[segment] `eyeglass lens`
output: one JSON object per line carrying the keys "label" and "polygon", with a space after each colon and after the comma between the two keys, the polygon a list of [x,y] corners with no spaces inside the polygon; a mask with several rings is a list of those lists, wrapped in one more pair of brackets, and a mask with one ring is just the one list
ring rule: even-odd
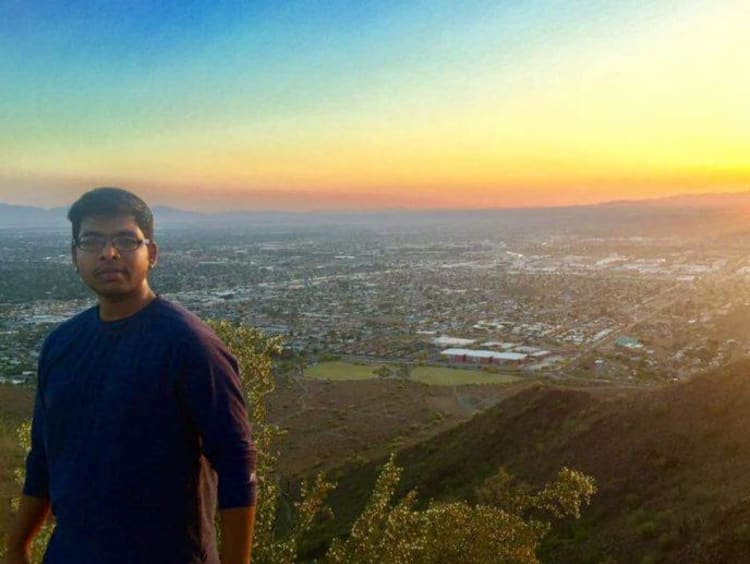
{"label": "eyeglass lens", "polygon": [[144,242],[143,240],[127,236],[119,236],[109,239],[104,237],[92,236],[87,236],[78,240],[77,245],[81,250],[88,251],[100,251],[106,246],[107,242],[111,241],[113,247],[119,251],[127,252],[135,250]]}

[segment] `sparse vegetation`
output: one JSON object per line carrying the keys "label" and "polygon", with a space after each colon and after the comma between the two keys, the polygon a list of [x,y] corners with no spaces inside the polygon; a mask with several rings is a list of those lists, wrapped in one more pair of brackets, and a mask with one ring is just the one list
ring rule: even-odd
{"label": "sparse vegetation", "polygon": [[370,379],[379,376],[378,370],[382,368],[375,365],[363,365],[334,360],[319,363],[304,370],[305,377],[316,379],[337,381],[344,380],[355,380]]}
{"label": "sparse vegetation", "polygon": [[386,365],[376,365],[358,364],[340,361],[326,361],[305,369],[304,373],[307,378],[336,381],[349,380],[361,380],[375,378],[391,378],[404,380],[408,379],[430,385],[449,386],[480,384],[503,384],[519,381],[520,377],[483,370],[477,370],[431,366],[418,366],[412,369],[403,364],[390,366]]}
{"label": "sparse vegetation", "polygon": [[[567,469],[562,470],[557,480],[535,494],[511,486],[508,474],[501,471],[496,478],[491,479],[484,490],[483,503],[471,504],[464,501],[450,502],[431,502],[425,509],[417,509],[417,494],[412,490],[394,504],[393,500],[401,472],[392,455],[380,473],[369,501],[353,525],[347,537],[334,540],[324,560],[333,564],[400,562],[427,564],[443,562],[475,564],[500,562],[525,563],[537,562],[536,551],[541,539],[549,529],[549,522],[527,516],[534,510],[540,510],[554,518],[579,517],[581,504],[587,504],[595,489],[593,479]],[[514,500],[508,504],[506,494]]]}
{"label": "sparse vegetation", "polygon": [[[392,504],[401,471],[391,457],[381,471],[367,506],[355,521],[348,536],[333,541],[323,560],[331,563],[401,562],[497,562],[500,555],[502,562],[536,562],[535,553],[541,539],[549,528],[549,523],[524,516],[531,508],[544,510],[559,518],[566,515],[578,516],[581,504],[587,504],[595,489],[592,479],[566,469],[562,471],[558,480],[534,495],[519,494],[519,511],[501,507],[499,499],[486,495],[485,503],[473,505],[464,502],[444,503],[432,502],[427,509],[416,509],[416,493],[410,493]],[[284,533],[279,529],[278,510],[281,491],[275,479],[275,461],[274,440],[281,431],[265,422],[265,396],[273,390],[273,380],[270,370],[270,356],[278,352],[278,342],[267,339],[257,330],[225,323],[214,324],[214,328],[240,361],[249,402],[255,406],[251,411],[259,448],[267,448],[268,452],[259,465],[262,493],[256,532],[254,561],[259,562],[294,562],[303,538],[317,517],[327,513],[324,498],[334,486],[320,474],[313,483],[303,483],[301,500],[294,505],[293,526]]]}

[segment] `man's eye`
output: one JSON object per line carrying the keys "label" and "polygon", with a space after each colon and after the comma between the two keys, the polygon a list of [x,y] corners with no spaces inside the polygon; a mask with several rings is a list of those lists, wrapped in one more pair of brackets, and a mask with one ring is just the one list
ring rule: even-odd
{"label": "man's eye", "polygon": [[84,237],[79,240],[79,245],[82,247],[92,248],[96,247],[100,247],[104,245],[106,241],[102,238],[96,237]]}
{"label": "man's eye", "polygon": [[122,250],[126,250],[135,249],[139,244],[139,240],[135,238],[122,236],[124,237],[117,237],[113,239],[113,243],[115,247]]}

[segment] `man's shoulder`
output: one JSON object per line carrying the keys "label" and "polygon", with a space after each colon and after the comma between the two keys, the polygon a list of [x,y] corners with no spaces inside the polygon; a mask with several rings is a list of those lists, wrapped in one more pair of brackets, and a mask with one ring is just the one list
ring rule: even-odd
{"label": "man's shoulder", "polygon": [[95,319],[97,314],[97,307],[93,306],[62,322],[48,334],[44,344],[48,346],[55,343],[68,340],[74,337],[91,325]]}
{"label": "man's shoulder", "polygon": [[39,367],[40,371],[60,356],[60,355],[69,350],[80,336],[91,330],[98,315],[96,305],[64,321],[51,331],[44,340],[41,347],[39,362]]}
{"label": "man's shoulder", "polygon": [[157,300],[152,317],[154,328],[161,333],[168,335],[174,340],[181,343],[192,344],[214,342],[218,340],[213,330],[195,314],[181,305],[160,296]]}
{"label": "man's shoulder", "polygon": [[184,307],[159,296],[157,305],[153,310],[151,326],[155,336],[159,338],[164,342],[169,342],[185,363],[199,365],[207,362],[213,363],[220,359],[229,359],[234,362],[232,353],[221,340],[210,326]]}

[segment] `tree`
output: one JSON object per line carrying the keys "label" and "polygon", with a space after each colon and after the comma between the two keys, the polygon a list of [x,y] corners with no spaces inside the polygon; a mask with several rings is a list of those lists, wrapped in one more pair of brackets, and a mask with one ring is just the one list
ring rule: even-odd
{"label": "tree", "polygon": [[219,337],[237,358],[240,370],[240,379],[245,393],[249,416],[258,453],[257,460],[258,499],[256,515],[253,555],[253,561],[260,564],[267,563],[279,564],[296,562],[300,539],[311,527],[316,517],[326,511],[324,500],[327,494],[334,486],[319,475],[312,483],[303,481],[300,501],[295,503],[291,527],[282,534],[279,529],[279,506],[282,494],[276,470],[278,455],[278,440],[284,433],[277,426],[266,422],[266,396],[274,391],[275,385],[272,369],[272,358],[281,353],[281,341],[278,337],[270,338],[255,328],[223,321],[208,321]]}
{"label": "tree", "polygon": [[[54,528],[54,517],[50,514],[49,518],[46,520],[39,533],[34,539],[31,546],[31,562],[37,563],[42,561],[43,555]],[[31,422],[28,421],[21,424],[17,430],[17,435],[19,443],[26,457],[31,449]],[[14,478],[19,488],[23,487],[25,479],[24,467],[14,469]],[[16,497],[11,500],[11,506],[13,513],[18,510],[20,503],[20,497]]]}
{"label": "tree", "polygon": [[390,378],[392,374],[391,368],[386,365],[383,365],[374,370],[372,373],[381,378]]}

